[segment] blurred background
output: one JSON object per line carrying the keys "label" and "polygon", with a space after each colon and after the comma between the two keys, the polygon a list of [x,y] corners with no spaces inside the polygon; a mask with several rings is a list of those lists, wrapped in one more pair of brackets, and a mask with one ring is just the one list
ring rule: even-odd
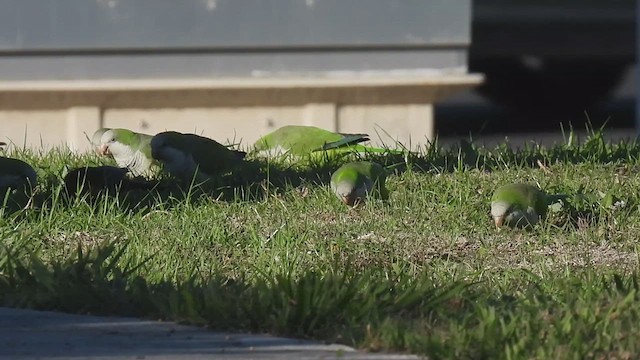
{"label": "blurred background", "polygon": [[562,140],[561,128],[567,130],[572,127],[583,134],[588,122],[596,129],[606,124],[607,136],[612,139],[635,137],[635,102],[637,77],[635,63],[635,1],[578,1],[570,0],[546,1],[473,0],[472,17],[472,41],[469,50],[469,67],[471,72],[485,73],[485,83],[481,86],[454,96],[436,106],[437,127],[442,143],[455,142],[458,137],[470,136],[480,143],[494,144],[508,137],[513,144],[521,144],[532,139],[548,144]]}
{"label": "blurred background", "polygon": [[423,144],[437,137],[443,145],[468,138],[491,145],[508,137],[515,146],[533,140],[549,144],[562,139],[560,128],[583,130],[588,122],[596,129],[606,123],[609,138],[634,137],[636,82],[635,53],[636,1],[630,0],[259,0],[4,0],[0,2],[0,115],[5,139],[26,146],[54,145],[61,142],[79,151],[87,148],[86,136],[99,127],[125,127],[150,134],[168,129],[199,133],[219,140],[240,139],[249,144],[261,135],[285,124],[314,125],[341,132],[388,132],[393,139]]}

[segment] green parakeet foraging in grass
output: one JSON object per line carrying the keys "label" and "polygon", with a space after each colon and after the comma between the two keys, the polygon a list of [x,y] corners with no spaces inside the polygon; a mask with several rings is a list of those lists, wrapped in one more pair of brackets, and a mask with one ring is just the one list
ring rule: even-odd
{"label": "green parakeet foraging in grass", "polygon": [[192,182],[201,183],[211,178],[222,175],[241,166],[246,153],[241,151],[233,150],[211,139],[193,134],[186,134],[173,131],[159,133],[151,139],[152,156],[163,164],[164,170],[187,184]]}
{"label": "green parakeet foraging in grass", "polygon": [[497,227],[505,225],[511,227],[523,227],[535,225],[540,221],[540,218],[546,215],[549,203],[546,194],[533,185],[517,183],[515,184],[510,184],[499,187],[494,193],[491,202],[491,214]]}
{"label": "green parakeet foraging in grass", "polygon": [[0,157],[0,196],[4,197],[8,189],[17,190],[22,190],[27,191],[36,186],[37,178],[37,174],[33,167],[23,161],[14,158]]}
{"label": "green parakeet foraging in grass", "polygon": [[96,167],[85,167],[74,169],[68,172],[64,179],[65,190],[69,196],[86,195],[96,196],[105,192],[114,195],[132,190],[152,190],[156,185],[156,183],[139,180],[132,180],[127,177],[128,170],[125,168],[121,168],[110,166],[100,166]]}
{"label": "green parakeet foraging in grass", "polygon": [[152,135],[137,133],[127,129],[103,129],[98,129],[92,138],[92,143],[96,141],[97,137],[100,136],[100,140],[98,144],[97,152],[102,155],[112,155],[119,167],[126,168],[135,176],[148,176],[152,172],[151,168],[154,163],[151,153],[150,143]]}
{"label": "green parakeet foraging in grass", "polygon": [[275,156],[287,154],[296,157],[301,157],[317,153],[322,155],[325,151],[332,153],[375,152],[381,153],[390,151],[386,149],[370,147],[358,144],[369,140],[368,134],[348,134],[336,133],[316,127],[310,126],[306,126],[289,125],[280,128],[262,137],[254,143],[252,152],[260,156]]}
{"label": "green parakeet foraging in grass", "polygon": [[374,162],[364,161],[348,162],[343,165],[334,172],[331,178],[331,187],[336,196],[346,204],[352,206],[360,203],[364,203],[366,197],[371,196],[380,198],[384,200],[388,199],[388,191],[385,185],[387,174],[387,170],[382,166]]}

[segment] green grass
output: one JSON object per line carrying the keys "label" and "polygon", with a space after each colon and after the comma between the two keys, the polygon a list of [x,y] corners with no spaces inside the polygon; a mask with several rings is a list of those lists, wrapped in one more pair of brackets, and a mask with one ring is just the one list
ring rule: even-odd
{"label": "green grass", "polygon": [[[241,174],[227,181],[256,184],[247,187],[231,186],[212,194],[129,194],[121,197],[67,203],[61,198],[59,180],[67,167],[106,162],[91,155],[76,156],[59,150],[41,155],[22,150],[9,155],[27,160],[38,169],[41,181],[34,196],[33,207],[5,214],[0,220],[0,305],[96,314],[116,314],[176,320],[215,328],[259,332],[336,341],[368,350],[418,353],[434,358],[633,358],[640,350],[638,263],[640,171],[640,143],[633,141],[607,144],[600,131],[595,131],[581,143],[568,134],[566,142],[547,149],[534,144],[518,150],[504,144],[491,150],[464,142],[447,150],[435,145],[411,157],[388,178],[389,202],[371,201],[359,209],[348,209],[329,191],[326,180],[344,160],[306,166],[263,165],[260,173]],[[545,221],[531,230],[496,230],[489,216],[489,199],[496,186],[515,181],[535,182],[550,193],[581,194],[550,213]],[[397,156],[371,155],[373,159],[392,165],[403,159]]]}

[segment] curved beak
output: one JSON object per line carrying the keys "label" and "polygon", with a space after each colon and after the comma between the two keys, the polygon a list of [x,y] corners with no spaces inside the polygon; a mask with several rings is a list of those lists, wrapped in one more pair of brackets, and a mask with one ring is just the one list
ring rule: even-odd
{"label": "curved beak", "polygon": [[342,201],[348,206],[356,208],[361,206],[364,205],[365,200],[356,196],[346,195],[341,197]]}
{"label": "curved beak", "polygon": [[502,227],[504,224],[505,217],[503,216],[497,216],[493,218],[496,226],[498,228]]}
{"label": "curved beak", "polygon": [[103,144],[99,146],[96,151],[97,151],[98,154],[103,155],[110,155],[109,149],[107,145],[105,144]]}
{"label": "curved beak", "polygon": [[349,206],[353,206],[354,202],[354,199],[350,196],[346,195],[342,195],[341,198],[343,202],[344,203]]}

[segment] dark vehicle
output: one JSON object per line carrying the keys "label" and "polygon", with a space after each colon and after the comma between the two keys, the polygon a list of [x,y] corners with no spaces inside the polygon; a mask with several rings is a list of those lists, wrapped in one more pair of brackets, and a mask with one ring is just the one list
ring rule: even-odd
{"label": "dark vehicle", "polygon": [[619,82],[628,68],[635,60],[635,0],[615,0],[609,1],[589,0],[473,0],[472,42],[469,55],[470,72],[485,73],[485,84],[477,90],[496,103],[516,112],[534,115],[552,112],[556,115],[580,113],[593,107],[603,100]]}

